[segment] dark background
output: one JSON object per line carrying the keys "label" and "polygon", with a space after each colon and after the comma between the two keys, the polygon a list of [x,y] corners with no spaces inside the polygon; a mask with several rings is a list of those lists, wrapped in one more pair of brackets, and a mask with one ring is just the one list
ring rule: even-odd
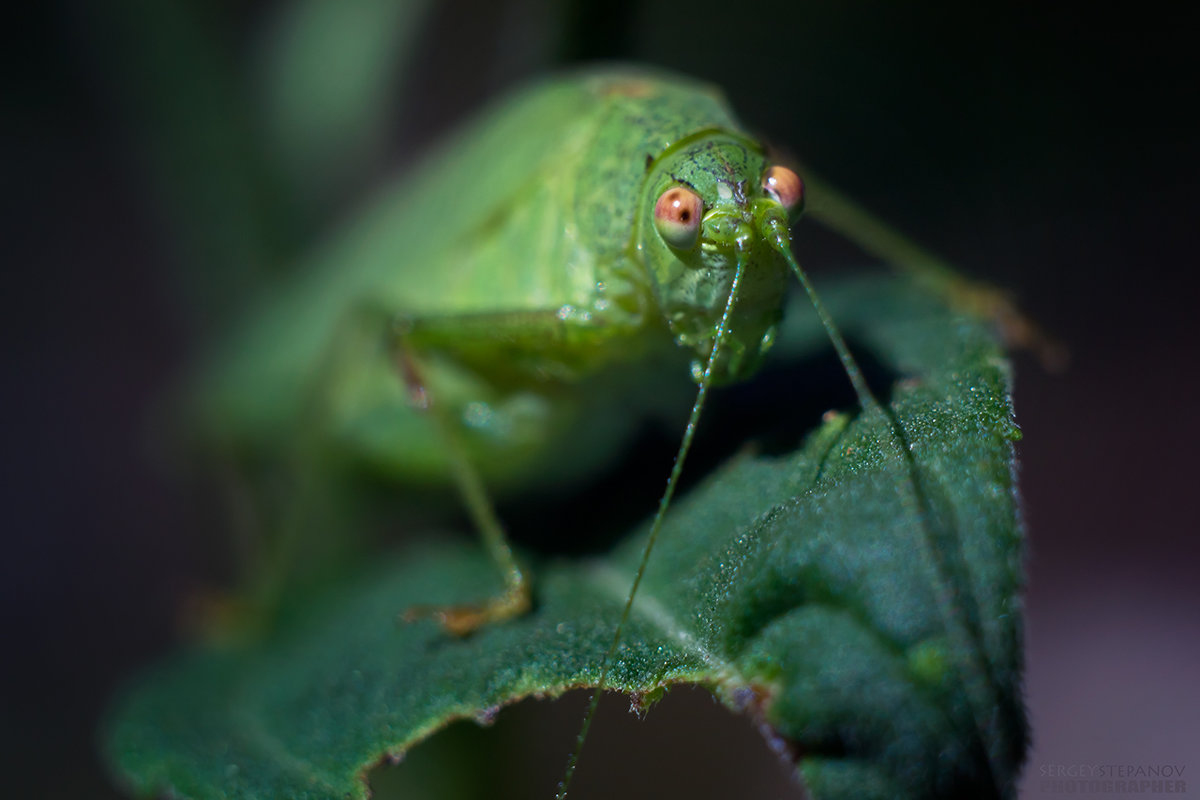
{"label": "dark background", "polygon": [[[1027,354],[1016,356],[1020,475],[1028,532],[1027,697],[1035,737],[1023,793],[1038,797],[1046,765],[1083,763],[1180,764],[1193,771],[1200,742],[1200,597],[1196,514],[1187,499],[1196,484],[1197,404],[1197,213],[1196,12],[992,2],[911,9],[888,3],[791,3],[750,14],[699,1],[680,9],[653,2],[584,7],[565,23],[579,35],[555,44],[545,4],[529,1],[494,4],[451,3],[435,12],[403,89],[418,114],[400,117],[378,160],[390,169],[487,96],[550,59],[621,56],[677,68],[722,84],[746,122],[802,157],[838,186],[971,274],[1013,290],[1024,309],[1070,347],[1070,367],[1052,375]],[[115,685],[176,641],[178,606],[188,593],[220,573],[222,546],[203,511],[165,468],[151,422],[195,343],[198,317],[175,277],[190,255],[154,144],[137,42],[155,34],[150,23],[139,31],[137,3],[59,4],[24,10],[6,26],[2,82],[4,370],[0,375],[5,447],[0,585],[4,650],[0,675],[0,752],[11,797],[117,797],[96,756],[96,723]],[[683,778],[682,792],[723,786],[714,774],[733,774],[732,788],[782,776],[750,729],[691,692],[677,692],[640,727],[610,712],[597,725],[597,741],[617,741],[613,755],[593,744],[578,789],[630,794],[655,791],[646,777],[631,777],[637,760]],[[243,66],[272,4],[209,3],[203,19],[231,77]],[[549,727],[551,744],[532,746],[552,764],[562,760],[577,716],[578,701],[553,711],[517,710],[495,730]],[[818,271],[864,259],[853,248],[802,228],[796,233],[801,260]],[[339,203],[384,174],[380,170],[343,183]],[[687,739],[671,721],[704,730],[704,738]]]}

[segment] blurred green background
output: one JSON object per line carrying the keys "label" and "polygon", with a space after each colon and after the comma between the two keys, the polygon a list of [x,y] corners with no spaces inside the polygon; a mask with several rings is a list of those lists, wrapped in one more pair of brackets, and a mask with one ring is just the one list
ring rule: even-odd
{"label": "blurred green background", "polygon": [[[1184,763],[1200,743],[1200,692],[1192,677],[1200,652],[1192,448],[1200,441],[1195,402],[1198,195],[1195,36],[1200,14],[1145,5],[1112,12],[1081,4],[718,3],[502,1],[415,4],[354,0],[352,15],[312,1],[307,25],[287,22],[301,4],[116,0],[104,3],[29,3],[5,25],[2,128],[5,279],[3,544],[0,579],[6,655],[0,668],[0,751],[13,797],[118,797],[95,756],[95,725],[114,686],[177,641],[179,604],[226,570],[219,514],[173,479],[152,421],[201,340],[448,129],[497,91],[556,64],[596,58],[645,61],[706,78],[724,87],[745,122],[907,233],[978,277],[1013,290],[1024,309],[1067,343],[1073,359],[1063,374],[1047,374],[1028,354],[1016,357],[1021,480],[1029,529],[1028,694],[1035,739],[1024,794],[1039,797],[1041,766],[1065,763]],[[641,724],[619,713],[619,700],[601,717],[577,784],[580,796],[781,794],[791,788],[748,722],[730,717],[697,692],[675,692]],[[478,753],[481,736],[497,749],[475,778],[483,784],[552,786],[572,738],[581,699],[523,705],[486,732],[458,731]],[[864,261],[854,247],[801,224],[795,237],[801,261],[819,274]]]}

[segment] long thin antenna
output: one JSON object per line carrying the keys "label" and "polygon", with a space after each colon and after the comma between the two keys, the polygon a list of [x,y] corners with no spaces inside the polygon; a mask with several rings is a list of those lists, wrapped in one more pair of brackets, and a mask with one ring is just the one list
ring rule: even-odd
{"label": "long thin antenna", "polygon": [[827,335],[834,347],[840,361],[852,384],[860,405],[864,409],[882,406],[866,383],[862,371],[847,345],[839,329],[834,322],[812,284],[805,271],[801,268],[791,250],[787,229],[779,219],[769,218],[764,221],[764,226],[772,237],[771,243],[786,260],[803,287]]}
{"label": "long thin antenna", "polygon": [[597,711],[601,695],[606,687],[611,664],[619,647],[624,627],[628,619],[667,511],[672,499],[691,445],[712,380],[713,373],[727,332],[746,263],[745,241],[739,239],[737,265],[724,311],[715,334],[713,347],[700,382],[696,398],[664,492],[660,500],[641,559],[610,645],[601,663],[599,678],[591,696],[575,745],[559,785],[555,800],[565,800],[591,725]]}

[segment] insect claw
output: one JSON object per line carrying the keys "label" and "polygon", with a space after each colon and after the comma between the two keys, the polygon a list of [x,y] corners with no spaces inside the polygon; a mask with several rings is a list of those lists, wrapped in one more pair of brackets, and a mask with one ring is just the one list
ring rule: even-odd
{"label": "insect claw", "polygon": [[1010,348],[1028,350],[1032,352],[1047,372],[1056,373],[1065,369],[1069,360],[1069,352],[1067,347],[1021,311],[1011,293],[987,284],[962,280],[949,290],[949,297],[953,306],[983,318],[992,320],[1004,342]]}
{"label": "insect claw", "polygon": [[414,606],[404,611],[400,616],[401,623],[408,624],[427,619],[435,621],[446,633],[459,638],[469,635],[489,621],[485,606],[470,606],[464,605],[443,607],[431,606]]}
{"label": "insect claw", "polygon": [[501,595],[493,598],[482,604],[469,604],[442,606],[422,605],[410,607],[400,615],[400,622],[410,624],[421,620],[430,619],[436,622],[446,633],[458,638],[469,636],[484,626],[522,616],[530,610],[532,604],[527,581],[512,586]]}

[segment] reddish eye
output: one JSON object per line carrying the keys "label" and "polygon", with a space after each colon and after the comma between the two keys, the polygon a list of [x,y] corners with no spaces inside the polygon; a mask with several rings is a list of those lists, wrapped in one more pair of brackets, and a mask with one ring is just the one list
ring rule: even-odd
{"label": "reddish eye", "polygon": [[698,238],[702,220],[703,204],[698,195],[685,188],[677,186],[666,191],[659,197],[654,210],[654,223],[659,233],[668,244],[679,249],[689,249],[695,244]]}
{"label": "reddish eye", "polygon": [[804,185],[800,178],[790,169],[780,166],[772,166],[764,173],[762,184],[764,191],[775,199],[791,214],[795,214],[802,208],[804,200]]}

